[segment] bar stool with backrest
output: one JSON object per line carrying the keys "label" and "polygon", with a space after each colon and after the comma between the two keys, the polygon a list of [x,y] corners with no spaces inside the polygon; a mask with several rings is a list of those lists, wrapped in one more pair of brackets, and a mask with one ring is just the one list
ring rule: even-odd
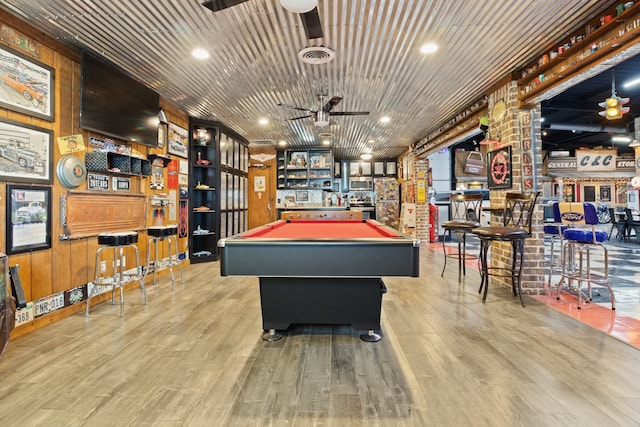
{"label": "bar stool with backrest", "polygon": [[[440,224],[444,230],[444,234],[442,242],[445,257],[444,264],[441,276],[443,276],[446,268],[447,258],[453,258],[458,260],[458,281],[461,281],[461,275],[466,275],[465,261],[469,259],[477,259],[477,255],[471,255],[466,253],[466,234],[475,228],[481,226],[479,221],[481,205],[483,197],[483,194],[452,194],[450,200],[450,220]],[[451,252],[447,253],[446,247],[447,233],[450,239],[454,234],[457,242],[457,252]]]}
{"label": "bar stool with backrest", "polygon": [[567,227],[567,225],[563,225],[555,207],[558,202],[554,202],[553,205],[554,223],[544,224],[543,229],[545,237],[550,241],[550,255],[548,267],[548,279],[547,283],[550,288],[551,284],[551,279],[553,274],[556,273],[561,274],[563,269],[564,263],[562,258],[563,234]]}
{"label": "bar stool with backrest", "polygon": [[[604,284],[610,293],[612,310],[615,310],[615,298],[610,283],[608,271],[608,252],[603,243],[608,240],[608,232],[595,229],[598,224],[597,211],[594,205],[590,203],[572,202],[561,202],[554,207],[563,224],[570,226],[563,233],[564,242],[563,253],[564,266],[561,279],[557,287],[556,298],[560,300],[560,290],[566,279],[571,290],[573,281],[577,281],[579,285],[575,289],[578,300],[578,309],[580,309],[583,293],[582,287],[583,282],[587,282],[587,300],[592,301],[592,294],[591,283]],[[597,272],[591,268],[591,252],[595,249],[601,249],[603,256],[603,271]]]}
{"label": "bar stool with backrest", "polygon": [[[525,306],[522,292],[521,281],[524,258],[524,245],[525,239],[531,236],[532,224],[535,205],[539,192],[524,193],[508,192],[505,197],[505,205],[502,212],[503,220],[502,226],[483,226],[473,229],[472,233],[479,237],[480,241],[481,284],[478,292],[484,291],[482,301],[486,302],[489,280],[489,276],[502,277],[510,277],[512,289],[514,296],[519,295],[522,306]],[[503,267],[489,266],[489,248],[493,242],[511,242],[511,266]]]}

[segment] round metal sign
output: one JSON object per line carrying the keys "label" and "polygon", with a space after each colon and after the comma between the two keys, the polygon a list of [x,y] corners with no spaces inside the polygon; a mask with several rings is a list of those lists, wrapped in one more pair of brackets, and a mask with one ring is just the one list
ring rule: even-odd
{"label": "round metal sign", "polygon": [[57,164],[57,176],[62,185],[67,188],[73,188],[77,187],[85,181],[87,174],[85,164],[77,157],[71,154],[69,154],[62,157]]}

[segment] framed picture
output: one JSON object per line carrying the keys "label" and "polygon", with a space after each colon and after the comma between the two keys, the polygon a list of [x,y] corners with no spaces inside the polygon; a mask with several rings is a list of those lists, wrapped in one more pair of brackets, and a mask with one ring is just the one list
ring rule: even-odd
{"label": "framed picture", "polygon": [[611,186],[607,185],[601,185],[599,191],[600,189],[600,202],[611,202]]}
{"label": "framed picture", "polygon": [[8,184],[7,189],[7,203],[6,210],[9,217],[6,223],[6,249],[8,254],[13,254],[51,248],[51,191],[50,187],[16,185]]}
{"label": "framed picture", "polygon": [[47,184],[52,183],[53,141],[53,131],[6,119],[0,117],[0,181],[10,181]]}
{"label": "framed picture", "polygon": [[178,126],[172,123],[169,123],[168,128],[168,153],[184,158],[188,158],[188,130]]}
{"label": "framed picture", "polygon": [[50,121],[54,121],[54,69],[38,61],[27,57],[15,50],[2,46],[0,50],[0,107],[1,107],[35,117]]}
{"label": "framed picture", "polygon": [[502,148],[489,152],[487,158],[487,171],[488,189],[507,189],[512,188],[512,171],[511,150],[511,146],[507,146]]}
{"label": "framed picture", "polygon": [[309,195],[307,190],[298,190],[294,193],[296,194],[295,197],[296,202],[308,202],[309,200]]}

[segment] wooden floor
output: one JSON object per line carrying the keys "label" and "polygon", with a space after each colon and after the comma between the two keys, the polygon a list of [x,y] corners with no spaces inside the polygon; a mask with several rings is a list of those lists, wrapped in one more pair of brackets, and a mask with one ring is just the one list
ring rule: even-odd
{"label": "wooden floor", "polygon": [[468,272],[466,283],[458,284],[455,266],[449,266],[444,279],[440,277],[443,259],[439,252],[422,250],[422,278],[386,278],[388,293],[383,297],[382,341],[369,344],[358,339],[359,332],[344,326],[303,326],[290,331],[281,342],[263,342],[257,278],[220,277],[218,263],[199,264],[185,268],[185,283],[173,292],[167,276],[149,288],[149,304],[145,307],[138,289],[125,294],[125,318],[119,317],[119,307],[106,302],[93,307],[88,318],[81,313],[11,341],[0,363],[0,425],[5,426],[368,426],[640,426],[640,351],[529,298],[526,309],[507,290],[491,289],[486,305],[477,296],[478,272]]}

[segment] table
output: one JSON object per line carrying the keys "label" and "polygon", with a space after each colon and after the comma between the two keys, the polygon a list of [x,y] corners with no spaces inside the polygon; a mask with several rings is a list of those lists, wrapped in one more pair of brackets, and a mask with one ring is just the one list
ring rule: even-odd
{"label": "table", "polygon": [[263,329],[269,332],[262,337],[270,341],[282,338],[275,330],[285,330],[292,324],[350,324],[356,329],[368,330],[360,337],[366,341],[378,341],[381,337],[373,331],[379,330],[382,295],[386,290],[382,277],[398,276],[419,277],[419,252],[420,242],[374,220],[280,220],[219,241],[221,276],[259,276]]}

